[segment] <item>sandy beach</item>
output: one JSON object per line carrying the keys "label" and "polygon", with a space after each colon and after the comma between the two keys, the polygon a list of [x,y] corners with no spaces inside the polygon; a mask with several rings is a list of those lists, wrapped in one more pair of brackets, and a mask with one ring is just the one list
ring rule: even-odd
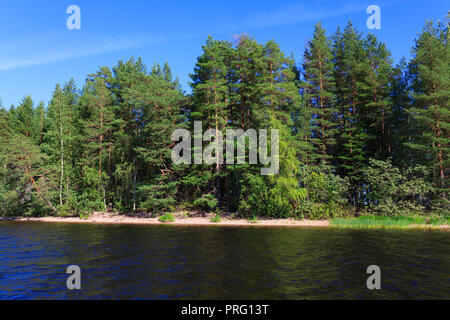
{"label": "sandy beach", "polygon": [[232,219],[222,218],[221,222],[215,223],[210,221],[210,216],[197,216],[189,217],[184,213],[174,213],[175,222],[165,223],[158,221],[158,218],[135,217],[131,216],[97,212],[85,219],[77,217],[47,217],[29,218],[25,217],[9,218],[0,218],[0,221],[35,222],[62,223],[75,223],[98,224],[132,224],[155,225],[161,225],[165,224],[185,226],[237,226],[284,227],[329,227],[330,223],[326,220],[320,220],[316,221],[310,220],[278,219],[263,219],[255,221],[251,221],[243,219]]}
{"label": "sandy beach", "polygon": [[[308,220],[282,219],[267,219],[249,220],[238,218],[232,218],[222,217],[221,221],[217,223],[211,222],[211,215],[200,216],[187,212],[172,213],[176,220],[173,222],[160,222],[157,217],[133,216],[99,212],[91,214],[88,218],[72,217],[0,217],[0,221],[29,222],[60,223],[97,224],[121,224],[125,225],[129,224],[144,225],[164,225],[187,226],[218,226],[241,227],[289,227],[306,228],[310,227],[325,228],[332,226],[329,220]],[[433,225],[411,225],[404,228],[425,229],[433,229],[450,230],[449,225],[431,226]]]}

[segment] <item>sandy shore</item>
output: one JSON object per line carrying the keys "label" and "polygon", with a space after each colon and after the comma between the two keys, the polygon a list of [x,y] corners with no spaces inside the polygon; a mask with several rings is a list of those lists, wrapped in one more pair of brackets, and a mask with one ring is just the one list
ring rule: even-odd
{"label": "sandy shore", "polygon": [[[51,217],[29,218],[25,217],[9,218],[0,218],[0,221],[29,222],[62,223],[97,224],[117,224],[156,225],[197,226],[219,226],[242,227],[311,227],[324,228],[332,226],[328,220],[305,220],[283,219],[263,219],[252,221],[234,218],[222,218],[221,222],[215,223],[210,221],[211,215],[203,216],[199,216],[193,215],[187,212],[182,212],[174,213],[175,222],[165,223],[158,221],[158,218],[140,217],[136,217],[125,215],[98,212],[93,214],[88,218],[84,219],[77,217]],[[438,226],[424,225],[412,225],[404,228],[417,229],[438,229],[450,231],[450,227],[447,225]]]}
{"label": "sandy shore", "polygon": [[98,224],[131,224],[154,225],[160,225],[165,224],[185,226],[236,226],[271,227],[329,227],[330,225],[329,221],[325,220],[321,220],[317,221],[309,220],[279,219],[271,219],[257,220],[256,222],[243,219],[232,219],[222,218],[221,222],[217,223],[210,222],[210,217],[187,217],[183,214],[174,214],[176,221],[169,223],[162,223],[156,218],[133,217],[129,216],[103,213],[95,213],[86,219],[75,217],[52,217],[30,218],[23,218],[25,217],[8,219],[6,218],[0,219],[0,221],[35,222],[62,223],[75,223]]}

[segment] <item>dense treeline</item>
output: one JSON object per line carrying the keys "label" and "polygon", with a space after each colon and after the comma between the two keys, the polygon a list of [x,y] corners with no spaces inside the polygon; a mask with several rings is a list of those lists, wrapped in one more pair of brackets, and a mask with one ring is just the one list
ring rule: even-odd
{"label": "dense treeline", "polygon": [[[321,218],[369,211],[389,215],[418,213],[448,214],[449,127],[450,65],[448,17],[445,23],[428,23],[415,41],[412,60],[394,66],[388,49],[372,34],[364,36],[349,23],[343,31],[339,29],[329,38],[320,23],[316,25],[313,37],[308,43],[301,64],[284,54],[276,42],[259,43],[246,34],[234,43],[208,38],[191,76],[192,94],[185,94],[166,63],[163,67],[156,64],[149,71],[141,60],[121,61],[111,69],[104,67],[87,77],[83,88],[77,89],[73,81],[56,87],[49,105],[40,104],[35,107],[31,97],[25,97],[18,106],[0,110],[0,215],[86,214],[95,211],[145,212],[158,213],[180,209],[239,213],[244,216]],[[171,138],[173,130],[184,128],[194,132],[194,121],[202,121],[203,130],[250,129],[278,129],[280,134],[279,147],[279,175],[260,175],[261,165],[250,165],[247,157],[246,164],[209,164],[175,165],[170,155],[175,144]]]}

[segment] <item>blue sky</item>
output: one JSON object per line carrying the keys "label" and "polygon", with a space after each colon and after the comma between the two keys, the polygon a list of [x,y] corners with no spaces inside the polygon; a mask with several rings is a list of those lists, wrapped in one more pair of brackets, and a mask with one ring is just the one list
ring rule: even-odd
{"label": "blue sky", "polygon": [[[306,43],[312,35],[314,24],[321,20],[329,35],[339,26],[344,27],[349,19],[361,31],[374,33],[387,44],[396,63],[403,56],[409,57],[414,37],[422,28],[426,20],[443,20],[450,7],[450,0],[392,0],[388,1],[320,0],[292,1],[238,0],[215,1],[211,0],[177,1],[130,0],[126,1],[108,0],[16,0],[0,0],[0,98],[4,107],[9,108],[12,103],[17,105],[24,96],[30,94],[36,103],[40,101],[48,102],[56,83],[63,83],[73,77],[80,88],[87,74],[93,73],[101,66],[114,66],[118,60],[141,56],[149,67],[155,62],[163,63],[168,60],[174,74],[179,77],[184,89],[188,90],[189,76],[208,34],[216,39],[233,40],[234,36],[245,32],[253,36],[261,43],[274,38],[288,56],[292,53],[300,60]],[[373,3],[381,7],[382,30],[370,30],[366,28],[367,7]],[[81,30],[67,30],[66,21],[69,16],[66,12],[67,7],[74,4],[81,8]]]}

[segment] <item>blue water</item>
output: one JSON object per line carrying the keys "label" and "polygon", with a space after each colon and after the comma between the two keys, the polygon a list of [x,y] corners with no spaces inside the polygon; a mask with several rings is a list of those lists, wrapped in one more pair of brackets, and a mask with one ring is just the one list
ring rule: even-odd
{"label": "blue water", "polygon": [[[417,230],[366,230],[274,228],[247,227],[243,228],[118,225],[91,225],[0,222],[0,299],[450,299],[450,232]],[[366,286],[368,265],[378,265],[381,269],[381,290],[369,291]],[[81,290],[68,290],[66,268],[70,265],[78,265],[81,269]]]}

